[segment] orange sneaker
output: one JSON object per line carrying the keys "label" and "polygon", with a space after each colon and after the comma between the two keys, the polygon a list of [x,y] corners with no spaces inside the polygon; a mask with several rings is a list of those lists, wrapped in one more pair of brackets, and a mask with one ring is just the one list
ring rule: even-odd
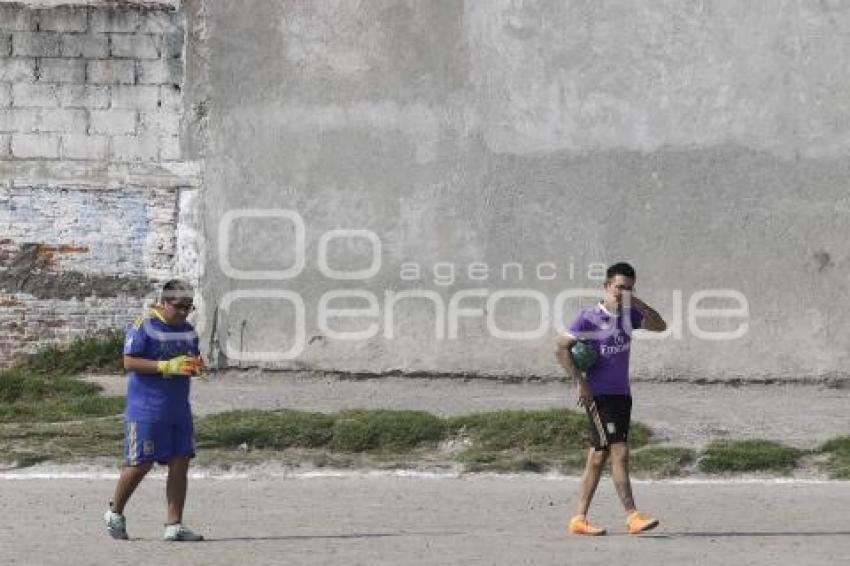
{"label": "orange sneaker", "polygon": [[626,522],[628,534],[638,534],[652,529],[659,525],[659,521],[655,518],[646,513],[635,511],[628,516]]}
{"label": "orange sneaker", "polygon": [[592,525],[588,522],[585,515],[575,515],[570,521],[567,529],[569,534],[575,535],[596,536],[606,535],[606,529]]}

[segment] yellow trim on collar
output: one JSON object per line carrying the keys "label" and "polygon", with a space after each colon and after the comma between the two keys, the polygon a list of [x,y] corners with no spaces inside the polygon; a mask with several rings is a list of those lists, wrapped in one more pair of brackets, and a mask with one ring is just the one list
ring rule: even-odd
{"label": "yellow trim on collar", "polygon": [[166,324],[168,324],[164,318],[161,312],[155,307],[150,309],[149,314],[150,318],[155,318]]}

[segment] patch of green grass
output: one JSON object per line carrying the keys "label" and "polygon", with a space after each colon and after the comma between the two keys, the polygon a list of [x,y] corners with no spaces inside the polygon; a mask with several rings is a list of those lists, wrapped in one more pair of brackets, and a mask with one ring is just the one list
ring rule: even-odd
{"label": "patch of green grass", "polygon": [[76,420],[81,418],[114,415],[123,411],[124,397],[103,397],[99,395],[100,387],[66,376],[52,377],[34,373],[18,368],[0,372],[0,422],[46,422]]}
{"label": "patch of green grass", "polygon": [[826,442],[819,448],[820,452],[827,453],[829,456],[828,460],[822,465],[822,469],[828,473],[833,479],[850,479],[850,436],[837,437]]}
{"label": "patch of green grass", "polygon": [[124,336],[122,330],[108,330],[98,332],[75,340],[68,345],[51,346],[45,347],[29,357],[17,367],[33,373],[56,376],[76,375],[88,371],[99,371],[109,373],[116,373],[121,371],[123,366],[122,355]]}
{"label": "patch of green grass", "polygon": [[49,377],[31,373],[18,368],[0,372],[0,403],[30,402],[56,400],[71,397],[82,397],[94,395],[101,389],[96,385],[86,383],[69,377]]}
{"label": "patch of green grass", "polygon": [[422,411],[361,410],[340,412],[332,415],[288,410],[268,411],[249,410],[224,413],[200,418],[195,422],[199,446],[204,447],[233,448],[244,444],[249,447],[261,449],[316,448],[326,447],[343,452],[360,452],[377,450],[391,452],[404,452],[426,445],[434,445],[445,437],[445,422],[438,417]]}
{"label": "patch of green grass", "polygon": [[0,403],[0,423],[12,423],[35,422],[43,423],[71,421],[92,417],[100,417],[118,415],[123,411],[125,402],[124,397],[83,397],[77,399],[55,400],[36,402]]}
{"label": "patch of green grass", "polygon": [[723,472],[757,472],[790,473],[798,459],[802,455],[802,451],[777,442],[762,440],[746,440],[742,441],[717,441],[712,443],[704,450],[698,463],[699,469],[704,472],[714,473]]}
{"label": "patch of green grass", "polygon": [[[469,471],[519,472],[541,472],[552,469],[573,471],[581,468],[586,451],[586,422],[583,414],[565,410],[531,411],[505,411],[448,418],[442,418],[422,411],[352,410],[329,414],[284,410],[243,410],[199,417],[194,421],[200,462],[228,465],[276,460],[289,464],[305,462],[317,467],[368,467],[386,469],[419,467],[446,469],[460,463]],[[58,420],[70,414],[113,414],[120,411],[122,399],[90,396],[88,389],[82,389],[83,396],[22,402],[23,394],[15,393],[16,402],[0,407],[0,420],[20,422],[0,426],[0,450],[9,458],[23,462],[95,457],[120,458],[123,427],[118,417],[49,424],[34,420]],[[458,441],[464,448],[460,453],[439,448],[447,440]]]}
{"label": "patch of green grass", "polygon": [[446,424],[445,420],[424,411],[358,410],[349,410],[337,414],[334,423],[331,447],[339,451],[356,452],[372,450],[380,450],[390,452],[405,452],[426,445],[434,446],[446,437]]}
{"label": "patch of green grass", "polygon": [[[455,436],[468,440],[472,446],[458,457],[468,471],[521,472],[540,471],[556,468],[568,473],[583,469],[588,444],[587,419],[585,413],[563,409],[553,409],[536,411],[500,411],[453,417],[448,420],[450,429]],[[645,445],[651,437],[651,430],[639,423],[632,423],[630,445],[635,448]]]}
{"label": "patch of green grass", "polygon": [[48,460],[61,462],[98,457],[120,458],[123,439],[123,426],[120,417],[110,417],[76,422],[54,423],[17,423],[0,425],[0,461],[6,463],[17,462],[18,466],[25,466]]}
{"label": "patch of green grass", "polygon": [[538,411],[500,411],[453,417],[449,419],[450,429],[460,436],[468,438],[476,449],[484,451],[495,451],[515,449],[527,451],[534,450],[566,450],[582,448],[586,446],[587,421],[585,416],[577,412],[564,409],[553,409]]}
{"label": "patch of green grass", "polygon": [[121,332],[110,331],[85,337],[63,347],[51,346],[43,349],[15,367],[0,371],[0,422],[49,422],[75,420],[83,418],[114,415],[123,411],[124,397],[100,397],[100,386],[81,381],[71,376],[85,370],[114,371],[120,370]]}
{"label": "patch of green grass", "polygon": [[690,448],[650,446],[629,453],[632,472],[660,477],[672,477],[682,475],[687,467],[694,463],[696,459],[696,452]]}
{"label": "patch of green grass", "polygon": [[629,434],[629,447],[635,450],[647,445],[652,439],[652,432],[650,428],[642,423],[634,421],[632,421],[630,425]]}
{"label": "patch of green grass", "polygon": [[531,453],[515,450],[493,451],[470,449],[459,455],[458,460],[463,464],[465,472],[481,472],[512,473],[531,472],[540,473],[552,468],[556,463],[548,454]]}
{"label": "patch of green grass", "polygon": [[333,437],[334,416],[330,415],[289,410],[262,411],[258,410],[243,410],[223,413],[196,418],[195,427],[199,448],[236,448],[243,444],[251,448],[280,450],[292,447],[315,448],[327,446]]}

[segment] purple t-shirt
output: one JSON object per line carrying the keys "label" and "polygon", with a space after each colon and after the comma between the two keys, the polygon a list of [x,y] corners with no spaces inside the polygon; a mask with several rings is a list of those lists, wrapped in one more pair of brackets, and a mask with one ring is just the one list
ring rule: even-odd
{"label": "purple t-shirt", "polygon": [[623,316],[610,313],[600,304],[582,311],[568,329],[568,333],[575,338],[586,343],[596,351],[598,360],[587,372],[588,383],[593,395],[630,395],[629,374],[629,362],[632,330],[640,328],[643,317],[636,309],[623,310],[628,316],[629,325]]}

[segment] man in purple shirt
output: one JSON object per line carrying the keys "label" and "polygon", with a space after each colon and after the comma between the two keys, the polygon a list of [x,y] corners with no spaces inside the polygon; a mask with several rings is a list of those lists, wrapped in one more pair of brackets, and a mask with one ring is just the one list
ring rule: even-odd
{"label": "man in purple shirt", "polygon": [[[606,530],[588,523],[587,513],[609,453],[611,454],[613,481],[627,515],[626,525],[629,534],[637,534],[656,527],[659,520],[638,511],[633,498],[629,476],[629,450],[627,445],[632,402],[629,379],[629,362],[632,330],[639,329],[660,332],[666,330],[666,324],[657,312],[633,295],[635,271],[628,263],[617,263],[608,268],[603,288],[603,300],[594,307],[582,311],[571,325],[565,335],[557,339],[556,359],[578,383],[578,403],[587,409],[592,447],[589,451],[584,472],[582,476],[577,511],[568,526],[568,533],[579,535],[604,535]],[[583,374],[576,366],[569,351],[577,341],[583,342],[597,353],[597,361]]]}

